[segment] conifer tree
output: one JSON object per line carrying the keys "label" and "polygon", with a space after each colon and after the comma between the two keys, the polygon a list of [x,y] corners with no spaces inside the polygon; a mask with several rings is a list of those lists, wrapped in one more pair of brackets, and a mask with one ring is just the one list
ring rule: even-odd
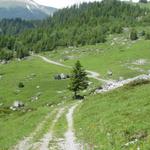
{"label": "conifer tree", "polygon": [[69,86],[69,89],[74,92],[74,94],[73,98],[76,99],[77,99],[78,95],[78,92],[83,90],[87,89],[88,85],[88,79],[86,71],[83,69],[80,63],[80,61],[78,61],[75,63],[75,67],[73,69],[71,77],[71,82]]}

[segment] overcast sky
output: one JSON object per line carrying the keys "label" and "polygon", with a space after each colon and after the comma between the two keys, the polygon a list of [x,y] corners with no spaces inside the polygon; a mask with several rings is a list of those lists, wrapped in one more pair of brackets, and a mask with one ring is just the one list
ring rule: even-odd
{"label": "overcast sky", "polygon": [[[72,5],[78,3],[87,2],[91,2],[96,1],[94,0],[34,0],[37,2],[44,5],[51,6],[57,8],[61,8]],[[95,0],[97,1],[101,1],[102,0]],[[132,0],[135,1],[139,1],[137,0]]]}

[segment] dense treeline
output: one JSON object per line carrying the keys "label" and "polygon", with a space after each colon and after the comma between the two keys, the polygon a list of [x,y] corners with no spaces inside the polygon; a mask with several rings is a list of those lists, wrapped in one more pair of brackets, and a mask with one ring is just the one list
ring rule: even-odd
{"label": "dense treeline", "polygon": [[[1,21],[0,26],[5,36],[1,36],[0,41],[0,46],[2,49],[6,48],[8,53],[8,50],[13,50],[14,53],[20,50],[23,56],[28,55],[27,51],[35,51],[35,52],[52,50],[57,47],[64,46],[77,46],[81,45],[101,43],[105,42],[107,38],[106,38],[108,34],[118,33],[116,34],[122,33],[124,27],[134,27],[135,25],[139,25],[146,26],[150,24],[150,13],[149,9],[140,8],[140,5],[132,5],[128,3],[122,2],[115,0],[103,0],[102,2],[86,3],[79,5],[75,5],[69,8],[65,8],[58,11],[52,16],[42,22],[23,21],[19,19],[13,20],[5,20]],[[15,37],[9,37],[6,35],[15,35]],[[15,57],[16,56],[20,57],[16,53]]]}
{"label": "dense treeline", "polygon": [[122,33],[124,27],[128,27],[138,25],[147,25],[150,23],[148,15],[150,14],[149,9],[141,9],[139,5],[135,6],[127,3],[114,0],[105,0],[101,2],[88,3],[84,3],[80,5],[75,5],[69,8],[65,8],[57,12],[51,17],[44,21],[42,25],[45,29],[33,30],[29,37],[26,33],[21,36],[25,39],[24,44],[27,45],[35,51],[46,50],[52,50],[59,46],[75,46],[88,44],[92,44],[101,43],[105,42],[108,34],[118,33]]}
{"label": "dense treeline", "polygon": [[23,45],[22,41],[18,41],[20,40],[12,36],[5,35],[1,35],[0,38],[0,61],[4,60],[7,61],[15,57],[17,58],[21,58],[20,59],[25,57],[29,55],[29,51],[26,46]]}
{"label": "dense treeline", "polygon": [[[115,22],[120,24],[120,21],[122,24],[129,25],[134,24],[138,22],[138,17],[144,17],[147,10],[141,9],[139,5],[135,6],[122,2],[115,0],[105,0],[101,2],[88,3],[90,4],[84,3],[82,4],[78,6],[79,5],[74,5],[74,6],[70,8],[66,8],[59,11],[55,13],[53,17],[49,18],[49,23],[50,23],[55,26],[55,25],[60,26],[64,25],[63,26],[67,27],[71,25],[73,25],[82,26],[83,24],[90,25],[94,25],[105,24],[111,25],[115,20]],[[107,23],[110,22],[109,24]]]}

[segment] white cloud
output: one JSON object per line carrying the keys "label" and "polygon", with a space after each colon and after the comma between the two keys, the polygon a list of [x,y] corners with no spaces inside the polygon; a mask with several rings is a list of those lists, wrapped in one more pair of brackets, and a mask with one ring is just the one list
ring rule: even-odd
{"label": "white cloud", "polygon": [[[71,6],[71,5],[84,2],[95,1],[95,0],[34,0],[37,2],[41,4],[42,4],[54,7],[58,8],[62,8],[67,6]],[[96,0],[98,1],[99,1],[101,0]]]}
{"label": "white cloud", "polygon": [[[85,2],[89,2],[100,1],[102,0],[34,0],[37,2],[44,5],[55,7],[57,8],[61,8],[73,5],[74,4]],[[132,1],[136,1],[136,2],[140,0],[134,0]]]}

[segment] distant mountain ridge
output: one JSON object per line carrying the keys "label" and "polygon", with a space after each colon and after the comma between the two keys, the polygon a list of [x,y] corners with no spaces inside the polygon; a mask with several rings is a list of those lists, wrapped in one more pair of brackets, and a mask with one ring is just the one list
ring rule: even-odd
{"label": "distant mountain ridge", "polygon": [[46,6],[40,5],[33,0],[0,0],[0,19],[8,18],[7,19],[19,18],[27,20],[32,20],[43,19],[54,13],[57,9],[52,7],[48,7]]}

